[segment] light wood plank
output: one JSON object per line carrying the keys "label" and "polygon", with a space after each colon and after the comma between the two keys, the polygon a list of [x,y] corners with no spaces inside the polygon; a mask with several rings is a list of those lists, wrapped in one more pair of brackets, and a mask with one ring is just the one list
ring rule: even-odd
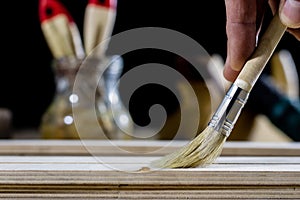
{"label": "light wood plank", "polygon": [[2,140],[0,146],[0,198],[23,199],[30,199],[34,198],[43,199],[139,199],[214,199],[294,199],[300,198],[300,148],[299,143],[280,143],[226,142],[222,155],[218,157],[214,164],[204,167],[184,169],[162,169],[152,168],[149,164],[155,159],[180,147],[189,141],[114,141],[114,145],[108,141],[84,141],[85,145],[95,150],[95,155],[90,155],[81,141],[27,140]]}
{"label": "light wood plank", "polygon": [[[0,164],[96,164],[100,163],[111,164],[133,164],[131,165],[139,164],[143,164],[148,165],[150,162],[159,158],[158,156],[130,156],[130,154],[127,156],[0,156]],[[215,163],[220,164],[281,164],[291,164],[300,165],[300,157],[296,157],[266,156],[222,156],[216,159]]]}
{"label": "light wood plank", "polygon": [[[38,140],[0,140],[0,155],[91,155],[89,154],[98,155],[126,155],[129,153],[136,155],[146,155],[161,156],[172,152],[188,143],[189,141],[151,141],[144,140],[132,141],[119,141],[111,140],[113,141],[101,140]],[[228,156],[231,155],[256,156],[300,156],[300,142],[241,142],[227,141],[224,145],[222,155]]]}
{"label": "light wood plank", "polygon": [[[96,185],[111,189],[124,185],[129,187],[167,187],[171,185],[177,188],[188,186],[202,186],[213,185],[217,187],[226,185],[229,186],[237,185],[275,186],[289,186],[300,187],[299,179],[300,175],[299,168],[291,165],[283,165],[267,170],[265,166],[251,167],[248,165],[242,165],[234,168],[231,166],[220,166],[218,169],[215,165],[208,169],[186,170],[153,170],[148,172],[132,171],[119,171],[108,168],[105,170],[99,166],[77,165],[68,170],[61,170],[62,166],[53,166],[49,165],[43,166],[39,165],[28,168],[13,168],[10,170],[1,170],[0,175],[0,185],[48,185],[67,185],[70,187],[82,185]],[[280,168],[290,168],[290,171],[281,171]]]}
{"label": "light wood plank", "polygon": [[40,157],[28,156],[2,157],[0,163],[0,184],[9,183],[19,183],[22,181],[27,184],[35,182],[40,184],[45,183],[49,184],[53,179],[56,184],[62,181],[73,181],[82,184],[92,182],[111,185],[117,182],[129,185],[144,184],[150,184],[158,185],[163,183],[168,185],[181,183],[190,184],[195,183],[199,184],[207,183],[211,180],[210,184],[236,184],[250,183],[254,184],[269,184],[273,185],[275,180],[280,181],[279,185],[285,183],[300,185],[300,157],[294,157],[290,159],[283,157],[222,157],[218,158],[217,162],[207,167],[202,167],[186,169],[161,169],[153,168],[148,164],[153,160],[159,157],[98,157],[95,161],[95,157]]}
{"label": "light wood plank", "polygon": [[103,199],[169,199],[299,199],[299,188],[294,189],[286,188],[273,188],[265,189],[255,188],[243,189],[229,188],[222,190],[215,188],[210,189],[192,190],[134,190],[114,191],[100,190],[94,191],[90,190],[82,191],[63,191],[54,193],[50,191],[46,192],[35,193],[23,192],[13,194],[11,193],[6,193],[0,194],[0,198],[27,199],[37,198],[40,199],[50,199],[52,200],[57,198],[62,199]]}

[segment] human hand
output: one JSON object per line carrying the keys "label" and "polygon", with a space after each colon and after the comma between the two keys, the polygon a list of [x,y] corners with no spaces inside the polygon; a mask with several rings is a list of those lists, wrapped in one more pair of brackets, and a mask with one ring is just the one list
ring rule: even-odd
{"label": "human hand", "polygon": [[233,82],[237,77],[247,59],[248,59],[254,50],[261,25],[264,13],[268,5],[272,9],[273,13],[279,10],[279,15],[282,22],[284,24],[288,27],[287,31],[293,35],[300,41],[300,0],[229,0],[225,0],[227,24],[226,25],[226,32],[228,40],[227,43],[227,56],[223,73],[226,79]]}

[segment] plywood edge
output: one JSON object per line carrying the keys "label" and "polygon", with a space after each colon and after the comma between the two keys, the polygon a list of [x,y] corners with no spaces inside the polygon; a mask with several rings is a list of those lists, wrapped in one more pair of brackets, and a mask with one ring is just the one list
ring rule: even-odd
{"label": "plywood edge", "polygon": [[[0,155],[131,155],[148,155],[161,156],[172,152],[188,143],[190,141],[122,141],[92,140],[0,140]],[[300,156],[300,142],[242,142],[226,141],[221,155],[228,156],[236,155],[251,156]]]}

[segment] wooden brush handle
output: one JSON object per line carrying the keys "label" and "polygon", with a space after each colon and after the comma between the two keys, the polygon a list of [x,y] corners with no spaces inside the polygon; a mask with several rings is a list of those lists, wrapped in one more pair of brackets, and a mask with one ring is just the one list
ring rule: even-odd
{"label": "wooden brush handle", "polygon": [[[117,0],[90,0],[86,8],[85,14],[84,25],[84,42],[85,46],[86,54],[90,54],[95,47],[106,39],[110,37],[113,30],[114,25],[116,16],[116,10]],[[105,53],[108,43],[105,43],[105,45],[103,44],[94,51],[97,52],[93,54],[98,57],[102,57]]]}
{"label": "wooden brush handle", "polygon": [[53,18],[42,23],[41,26],[43,32],[49,47],[54,57],[58,59],[59,58],[69,56],[74,56],[75,54],[72,44],[72,38],[69,27],[67,18],[63,15],[58,15]]}
{"label": "wooden brush handle", "polygon": [[74,23],[72,18],[70,14],[63,5],[59,1],[55,0],[39,0],[39,14],[41,26],[43,32],[46,40],[51,51],[55,58],[59,58],[67,56],[75,56],[73,41],[72,40],[72,33],[69,25],[71,22]]}
{"label": "wooden brush handle", "polygon": [[250,58],[245,64],[242,70],[236,80],[235,84],[244,90],[250,92],[256,81],[260,75],[273,53],[276,47],[283,35],[287,27],[281,23],[279,16],[277,11],[267,29],[260,39],[257,47],[254,52]]}

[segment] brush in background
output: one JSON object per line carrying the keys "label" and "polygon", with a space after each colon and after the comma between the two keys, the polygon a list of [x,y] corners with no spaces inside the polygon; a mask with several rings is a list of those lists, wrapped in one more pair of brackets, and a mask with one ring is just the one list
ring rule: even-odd
{"label": "brush in background", "polygon": [[70,14],[60,2],[56,0],[39,0],[39,14],[41,26],[44,35],[50,49],[54,57],[57,59],[64,57],[74,56],[74,55],[78,58],[84,58],[84,52],[83,47],[80,36],[77,26],[74,21]]}
{"label": "brush in background", "polygon": [[[129,139],[133,138],[129,135],[133,132],[133,122],[129,113],[122,103],[118,88],[118,80],[123,69],[123,61],[122,57],[117,55],[107,57],[106,52],[113,29],[115,23],[117,0],[89,0],[88,4],[85,11],[84,26],[83,37],[84,35],[84,43],[86,54],[90,57],[95,58],[102,62],[101,67],[105,67],[105,63],[110,65],[106,70],[103,68],[103,79],[99,80],[99,87],[100,92],[103,96],[107,109],[108,107],[109,117],[113,118],[114,125],[115,129],[113,135],[114,138],[123,139]],[[107,119],[102,121],[108,121]]]}
{"label": "brush in background", "polygon": [[254,87],[248,102],[249,106],[255,110],[256,112],[267,116],[270,121],[279,129],[285,133],[288,137],[294,141],[300,141],[300,103],[299,99],[294,99],[289,96],[281,91],[274,83],[273,77],[263,74],[257,82],[255,87]]}
{"label": "brush in background", "polygon": [[271,74],[277,87],[282,91],[290,98],[294,100],[298,100],[299,98],[299,78],[297,70],[297,67],[295,63],[292,55],[288,50],[284,49],[282,49],[273,55],[272,59],[270,60],[271,62]]}
{"label": "brush in background", "polygon": [[[89,0],[85,13],[84,25],[84,29],[83,33],[84,37],[84,43],[86,54],[89,55],[94,48],[99,44],[110,37],[112,33],[115,21],[116,16],[116,12],[117,0]],[[94,55],[98,57],[103,57],[105,54],[108,45],[108,41],[107,43],[103,44],[94,50],[96,51]]]}
{"label": "brush in background", "polygon": [[52,64],[53,69],[55,74],[56,90],[53,101],[51,103],[45,111],[41,119],[39,130],[43,139],[77,139],[79,136],[75,128],[72,112],[73,97],[77,97],[73,92],[74,79],[81,61],[85,56],[85,54],[78,29],[73,19],[68,11],[60,1],[56,0],[39,0],[39,11],[41,27],[49,47],[54,57]]}
{"label": "brush in background", "polygon": [[77,58],[79,59],[83,59],[85,57],[85,53],[82,42],[81,36],[78,28],[75,22],[71,16],[72,15],[68,14],[69,24],[69,28],[71,33],[73,45],[74,50]]}
{"label": "brush in background", "polygon": [[267,29],[260,40],[258,45],[250,59],[245,64],[237,79],[233,82],[205,130],[198,135],[189,143],[182,148],[151,163],[154,167],[167,168],[179,168],[188,167],[205,166],[211,164],[220,154],[223,148],[223,145],[230,134],[238,117],[248,98],[249,94],[274,51],[278,43],[282,37],[287,27],[282,24],[277,13],[276,13]]}

